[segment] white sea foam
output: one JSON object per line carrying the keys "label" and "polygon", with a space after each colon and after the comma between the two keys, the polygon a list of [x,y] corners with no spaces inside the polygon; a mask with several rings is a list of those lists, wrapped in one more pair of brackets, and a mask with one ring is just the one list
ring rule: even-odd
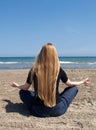
{"label": "white sea foam", "polygon": [[18,64],[18,62],[0,62],[0,64]]}
{"label": "white sea foam", "polygon": [[96,63],[96,62],[77,62],[65,61],[60,61],[60,64],[84,64],[89,65],[87,64],[91,65],[95,65]]}
{"label": "white sea foam", "polygon": [[87,64],[92,65],[96,64],[96,62],[90,62]]}
{"label": "white sea foam", "polygon": [[64,61],[60,61],[60,64],[74,64],[76,62]]}

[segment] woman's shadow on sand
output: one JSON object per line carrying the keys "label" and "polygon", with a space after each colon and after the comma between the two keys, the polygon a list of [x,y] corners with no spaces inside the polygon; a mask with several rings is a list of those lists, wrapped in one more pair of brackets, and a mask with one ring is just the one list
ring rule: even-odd
{"label": "woman's shadow on sand", "polygon": [[14,112],[20,113],[21,114],[25,116],[30,116],[30,114],[28,110],[25,105],[26,104],[20,103],[13,103],[9,100],[5,99],[3,101],[7,102],[8,103],[5,107],[7,113]]}

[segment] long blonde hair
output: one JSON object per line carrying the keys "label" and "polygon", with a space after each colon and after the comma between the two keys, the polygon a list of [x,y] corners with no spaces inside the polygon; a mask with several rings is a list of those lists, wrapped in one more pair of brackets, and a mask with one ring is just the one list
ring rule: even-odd
{"label": "long blonde hair", "polygon": [[[40,99],[44,101],[44,105],[50,107],[52,107],[56,105],[56,84],[57,78],[59,71],[60,66],[59,64],[58,55],[55,47],[52,43],[48,43],[44,45],[41,50],[34,65],[32,70],[35,72],[38,82],[37,95]],[[35,85],[34,88],[36,87]]]}

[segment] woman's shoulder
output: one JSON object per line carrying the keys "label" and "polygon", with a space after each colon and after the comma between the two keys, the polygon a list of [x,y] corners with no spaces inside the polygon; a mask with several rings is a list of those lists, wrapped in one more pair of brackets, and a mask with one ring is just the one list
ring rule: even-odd
{"label": "woman's shoulder", "polygon": [[60,65],[60,72],[64,71],[64,70]]}

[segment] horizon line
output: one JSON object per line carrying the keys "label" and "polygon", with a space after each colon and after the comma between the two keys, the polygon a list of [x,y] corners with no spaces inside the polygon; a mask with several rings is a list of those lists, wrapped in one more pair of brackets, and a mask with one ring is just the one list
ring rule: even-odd
{"label": "horizon line", "polygon": [[[75,55],[77,56],[73,55],[74,56],[70,55],[58,55],[58,57],[96,57],[95,55]],[[5,58],[9,57],[13,57],[14,58],[19,57],[17,58],[22,57],[27,57],[25,58],[30,57],[38,57],[35,55],[31,55],[33,56],[0,56],[0,58],[7,57]]]}

